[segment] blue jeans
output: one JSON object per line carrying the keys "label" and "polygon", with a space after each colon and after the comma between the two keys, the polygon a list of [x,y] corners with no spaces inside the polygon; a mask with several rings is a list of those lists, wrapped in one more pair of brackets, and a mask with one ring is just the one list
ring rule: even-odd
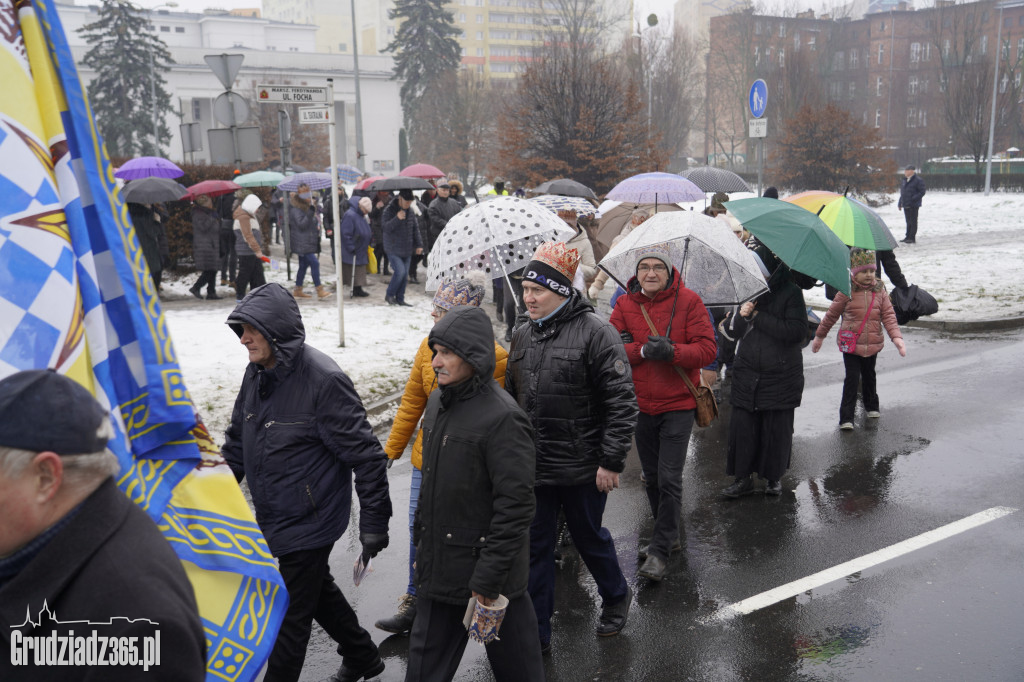
{"label": "blue jeans", "polygon": [[416,592],[414,582],[414,568],[416,553],[416,548],[415,544],[412,540],[415,520],[415,514],[418,504],[420,490],[422,479],[422,470],[413,466],[410,488],[409,513],[408,519],[410,536],[409,567],[409,580],[407,590],[407,594],[415,596]]}
{"label": "blue jeans", "polygon": [[581,557],[594,578],[605,605],[615,605],[627,596],[628,590],[609,531],[600,526],[608,494],[598,491],[595,481],[573,486],[539,486],[535,488],[536,512],[530,530],[530,568],[528,590],[533,601],[537,617],[539,638],[542,643],[549,643],[551,635],[550,621],[554,608],[555,566],[554,556],[559,508],[564,510],[568,530]]}
{"label": "blue jeans", "polygon": [[388,254],[388,260],[393,271],[393,274],[387,288],[386,296],[394,299],[400,303],[405,302],[405,294],[411,260],[411,256],[404,257]]}
{"label": "blue jeans", "polygon": [[317,287],[321,286],[320,273],[318,258],[316,253],[311,253],[307,254],[298,254],[298,263],[296,279],[296,287],[302,287],[307,268],[309,268],[314,285]]}

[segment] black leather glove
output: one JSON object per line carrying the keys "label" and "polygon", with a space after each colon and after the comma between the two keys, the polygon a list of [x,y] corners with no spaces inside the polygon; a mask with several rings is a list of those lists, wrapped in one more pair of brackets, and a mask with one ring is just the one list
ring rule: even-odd
{"label": "black leather glove", "polygon": [[667,362],[671,362],[674,357],[674,346],[669,338],[661,336],[650,336],[642,348],[644,359]]}
{"label": "black leather glove", "polygon": [[363,556],[369,558],[375,557],[379,552],[387,547],[389,543],[389,538],[387,533],[360,533],[360,539]]}
{"label": "black leather glove", "polygon": [[628,331],[624,330],[620,332],[620,338],[624,344],[633,343],[634,341],[634,336]]}

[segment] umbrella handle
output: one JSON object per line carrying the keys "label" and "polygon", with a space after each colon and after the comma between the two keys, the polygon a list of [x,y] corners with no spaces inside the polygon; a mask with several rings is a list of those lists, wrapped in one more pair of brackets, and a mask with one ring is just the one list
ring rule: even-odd
{"label": "umbrella handle", "polygon": [[606,267],[599,262],[598,267],[608,275],[619,287],[628,292],[627,287],[623,283],[619,281],[617,277]]}
{"label": "umbrella handle", "polygon": [[517,316],[522,311],[522,307],[512,287],[510,279],[498,252],[496,246],[492,246],[492,251],[494,254],[495,258],[502,270],[502,274],[508,285],[509,293],[512,297],[516,307]]}

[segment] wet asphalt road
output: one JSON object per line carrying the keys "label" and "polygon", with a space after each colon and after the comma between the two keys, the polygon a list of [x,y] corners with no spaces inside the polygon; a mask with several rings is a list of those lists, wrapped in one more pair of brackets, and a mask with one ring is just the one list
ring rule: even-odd
{"label": "wet asphalt road", "polygon": [[[720,421],[692,436],[684,475],[683,552],[672,557],[669,576],[659,585],[636,579],[636,548],[649,534],[652,526],[635,455],[628,462],[620,490],[611,493],[604,521],[613,534],[624,572],[637,593],[626,628],[620,637],[600,639],[592,633],[600,606],[594,583],[571,547],[559,575],[552,655],[545,661],[548,681],[604,680],[923,680],[1024,681],[1024,449],[1021,445],[1024,331],[950,335],[922,329],[905,329],[909,356],[902,360],[889,343],[877,362],[882,419],[868,421],[859,410],[854,433],[837,431],[843,364],[831,338],[817,356],[806,349],[803,406],[797,410],[794,453],[780,499],[754,495],[730,502],[719,497],[719,490],[731,481],[724,474],[729,409],[724,404]],[[375,560],[375,571],[356,589],[350,571],[358,550],[357,533],[351,528],[332,554],[332,570],[384,656],[388,668],[378,680],[403,680],[408,639],[389,636],[371,626],[376,619],[390,615],[406,584],[408,534],[406,525],[410,466],[406,456],[391,469],[392,500],[391,546]],[[718,609],[993,507],[1021,509],[1001,518],[744,615],[722,620],[714,618]],[[301,680],[320,680],[335,670],[340,661],[329,639],[316,628]],[[482,648],[470,643],[457,680],[492,680]]]}

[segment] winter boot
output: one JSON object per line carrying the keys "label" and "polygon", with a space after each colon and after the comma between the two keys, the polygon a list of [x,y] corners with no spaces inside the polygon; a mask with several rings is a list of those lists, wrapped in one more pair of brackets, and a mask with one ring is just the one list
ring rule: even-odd
{"label": "winter boot", "polygon": [[316,291],[319,299],[323,299],[332,296],[333,292],[326,290],[324,286],[322,285],[316,287]]}
{"label": "winter boot", "polygon": [[416,615],[416,595],[406,594],[400,598],[398,610],[396,614],[389,618],[379,620],[375,623],[375,627],[384,631],[396,634],[404,634],[410,631]]}
{"label": "winter boot", "polygon": [[368,297],[370,294],[364,290],[361,286],[354,286],[352,295],[355,297]]}
{"label": "winter boot", "polygon": [[200,293],[200,289],[196,286],[194,286],[189,289],[189,293],[190,293],[195,297],[198,299],[202,299],[202,295]]}
{"label": "winter boot", "polygon": [[301,286],[297,286],[293,288],[293,296],[296,298],[311,298],[311,295],[304,292]]}

